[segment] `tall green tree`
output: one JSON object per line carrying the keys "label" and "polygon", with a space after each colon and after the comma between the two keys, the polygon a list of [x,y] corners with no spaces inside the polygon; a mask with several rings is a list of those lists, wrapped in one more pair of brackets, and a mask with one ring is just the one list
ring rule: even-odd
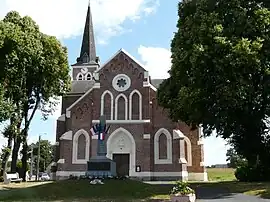
{"label": "tall green tree", "polygon": [[53,112],[57,103],[56,97],[63,95],[69,90],[70,84],[69,69],[67,55],[67,50],[55,37],[44,34],[40,31],[38,26],[29,16],[21,17],[18,12],[13,11],[8,13],[1,23],[0,29],[3,34],[1,38],[0,57],[0,66],[2,66],[4,71],[0,76],[6,80],[8,91],[8,96],[12,100],[17,112],[16,116],[20,133],[14,135],[14,145],[12,153],[12,170],[16,169],[16,165],[18,157],[18,152],[21,145],[23,154],[22,161],[22,166],[26,171],[27,149],[27,139],[29,126],[37,110],[41,110],[45,119]]}
{"label": "tall green tree", "polygon": [[226,159],[228,163],[228,167],[232,168],[236,168],[245,164],[246,162],[246,160],[240,155],[236,152],[234,148],[231,148],[227,150],[226,155],[227,159]]}
{"label": "tall green tree", "polygon": [[229,140],[239,154],[244,156],[251,165],[256,163],[258,156],[265,165],[269,165],[270,152],[267,120],[270,114],[270,71],[269,67],[270,61],[270,10],[259,1],[233,0],[196,0],[179,3],[179,19],[177,25],[178,30],[175,34],[171,44],[172,58],[172,66],[170,72],[170,77],[163,82],[158,90],[158,100],[161,105],[168,110],[170,115],[175,121],[181,120],[195,127],[199,125],[203,126],[204,135],[211,135],[215,128],[217,135]]}

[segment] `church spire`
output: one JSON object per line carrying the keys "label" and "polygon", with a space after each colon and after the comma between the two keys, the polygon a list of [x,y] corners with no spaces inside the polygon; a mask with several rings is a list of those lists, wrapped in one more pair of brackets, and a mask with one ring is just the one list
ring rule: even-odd
{"label": "church spire", "polygon": [[96,52],[94,36],[94,32],[92,18],[90,2],[90,0],[89,0],[89,4],[88,7],[86,20],[84,30],[82,43],[81,48],[80,56],[77,60],[77,62],[85,63],[96,62],[97,62]]}

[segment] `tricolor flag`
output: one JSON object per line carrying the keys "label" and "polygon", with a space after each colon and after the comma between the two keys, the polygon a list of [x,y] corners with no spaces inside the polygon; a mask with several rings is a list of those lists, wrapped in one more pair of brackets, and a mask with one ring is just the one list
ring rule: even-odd
{"label": "tricolor flag", "polygon": [[93,136],[98,134],[96,133],[98,132],[96,126],[94,124],[93,126],[90,130]]}
{"label": "tricolor flag", "polygon": [[104,133],[100,133],[99,138],[100,140],[104,140]]}

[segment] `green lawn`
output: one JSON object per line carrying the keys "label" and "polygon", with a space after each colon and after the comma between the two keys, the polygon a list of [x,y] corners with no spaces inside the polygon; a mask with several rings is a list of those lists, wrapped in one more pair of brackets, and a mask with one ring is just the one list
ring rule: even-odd
{"label": "green lawn", "polygon": [[65,181],[61,181],[48,183],[33,184],[34,186],[26,187],[33,183],[26,183],[6,185],[2,185],[2,191],[0,187],[0,201],[57,201],[61,200],[68,201],[111,201],[119,202],[128,201],[154,201],[154,199],[162,199],[170,197],[168,194],[172,186],[173,185],[154,185],[146,184],[141,182],[129,180],[107,180],[104,185],[91,185],[88,180],[69,180]]}
{"label": "green lawn", "polygon": [[[69,201],[89,201],[93,202],[98,201],[106,201],[115,202],[132,201],[136,202],[147,201],[160,201],[160,199],[169,199],[169,192],[173,185],[174,184],[164,185],[156,185],[143,183],[138,181],[126,180],[107,180],[104,185],[91,185],[88,180],[68,180],[66,181],[49,182],[37,183],[33,182],[5,185],[0,183],[0,201]],[[238,182],[234,179],[233,170],[231,169],[208,169],[208,174],[211,181],[202,183],[198,182],[191,182],[191,187],[195,189],[202,187],[223,188],[233,193],[242,193],[260,196],[264,198],[270,198],[270,183],[244,183]]]}
{"label": "green lawn", "polygon": [[236,180],[234,174],[234,172],[235,170],[231,168],[207,168],[208,178],[209,181],[232,181]]}

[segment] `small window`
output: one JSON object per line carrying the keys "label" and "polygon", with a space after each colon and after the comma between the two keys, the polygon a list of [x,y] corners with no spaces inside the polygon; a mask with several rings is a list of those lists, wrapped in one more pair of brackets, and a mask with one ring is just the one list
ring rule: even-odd
{"label": "small window", "polygon": [[92,76],[90,72],[88,72],[85,77],[86,77],[86,80],[92,80]]}

